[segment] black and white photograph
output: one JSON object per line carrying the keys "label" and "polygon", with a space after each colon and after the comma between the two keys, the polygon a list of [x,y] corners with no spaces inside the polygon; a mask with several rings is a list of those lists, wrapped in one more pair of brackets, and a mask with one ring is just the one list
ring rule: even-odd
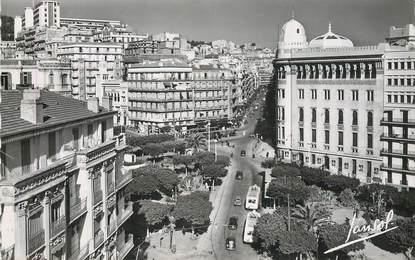
{"label": "black and white photograph", "polygon": [[415,260],[415,0],[0,0],[0,75],[0,260]]}

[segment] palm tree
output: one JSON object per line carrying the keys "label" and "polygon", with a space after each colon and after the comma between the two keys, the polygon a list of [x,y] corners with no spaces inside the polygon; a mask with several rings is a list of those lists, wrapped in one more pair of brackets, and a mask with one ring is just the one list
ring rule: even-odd
{"label": "palm tree", "polygon": [[322,206],[316,203],[306,203],[306,206],[297,205],[297,207],[292,210],[292,217],[296,219],[299,222],[305,224],[308,231],[313,231],[316,235],[317,228],[323,224],[331,222],[331,217],[332,213]]}
{"label": "palm tree", "polygon": [[188,147],[193,149],[195,151],[199,151],[201,148],[206,147],[206,137],[201,133],[197,133],[187,138],[186,142]]}

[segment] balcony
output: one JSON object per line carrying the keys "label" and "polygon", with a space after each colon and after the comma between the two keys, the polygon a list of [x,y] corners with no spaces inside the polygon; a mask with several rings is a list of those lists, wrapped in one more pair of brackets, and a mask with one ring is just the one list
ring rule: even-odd
{"label": "balcony", "polygon": [[325,131],[326,130],[330,130],[330,124],[329,123],[325,123],[324,126]]}
{"label": "balcony", "polygon": [[366,151],[367,155],[373,155],[374,153],[373,149],[371,148],[367,148]]}
{"label": "balcony", "polygon": [[383,126],[387,125],[396,126],[415,126],[415,119],[408,119],[404,120],[403,118],[389,118],[385,117],[383,118],[382,118],[380,123],[382,127]]}
{"label": "balcony", "polygon": [[101,245],[104,240],[104,234],[102,230],[99,230],[99,231],[95,233],[94,238],[94,245],[95,249],[100,245]]}
{"label": "balcony", "polygon": [[389,141],[406,143],[410,143],[415,144],[415,135],[410,135],[404,136],[401,134],[383,134],[380,136],[380,140],[383,141]]}
{"label": "balcony", "polygon": [[340,147],[340,145],[337,147],[339,152],[343,152],[344,151],[344,147],[341,145]]}
{"label": "balcony", "polygon": [[98,203],[102,202],[103,194],[102,190],[98,190],[94,192],[94,205],[98,204]]}
{"label": "balcony", "polygon": [[68,259],[69,260],[77,260],[84,259],[88,254],[89,244],[87,243],[86,245],[81,248],[78,248],[72,251]]}
{"label": "balcony", "polygon": [[324,150],[330,150],[330,145],[328,144],[324,144]]}
{"label": "balcony", "polygon": [[121,174],[116,176],[116,183],[117,189],[119,189],[123,187],[129,183],[132,179],[132,175],[131,171],[128,172],[124,174]]}
{"label": "balcony", "polygon": [[107,183],[107,195],[112,194],[110,193],[114,192],[115,188],[115,186],[114,182],[111,181]]}
{"label": "balcony", "polygon": [[123,245],[118,248],[119,252],[119,259],[124,259],[134,246],[133,241],[133,236],[132,234],[128,234],[128,239]]}
{"label": "balcony", "polygon": [[89,163],[94,160],[99,159],[97,158],[102,159],[105,155],[110,154],[115,148],[116,141],[115,140],[111,140],[106,142],[90,148],[78,151],[77,154],[82,156],[82,155],[86,156],[86,162]]}
{"label": "balcony", "polygon": [[107,237],[112,235],[112,234],[117,228],[117,224],[115,222],[111,222],[110,220],[111,224],[110,222],[107,228]]}
{"label": "balcony", "polygon": [[302,127],[304,126],[304,121],[299,121],[299,126]]}
{"label": "balcony", "polygon": [[87,199],[85,198],[81,200],[78,200],[75,204],[70,206],[70,221],[76,220],[75,219],[79,216],[80,216],[87,211]]}
{"label": "balcony", "polygon": [[403,165],[393,165],[389,166],[385,164],[382,164],[380,168],[380,169],[384,171],[388,171],[404,173],[411,175],[415,175],[415,168],[414,166],[410,167],[409,166],[404,169]]}
{"label": "balcony", "polygon": [[312,122],[311,125],[312,128],[316,128],[317,127],[316,122]]}
{"label": "balcony", "polygon": [[373,133],[373,126],[367,126],[367,132],[369,133]]}
{"label": "balcony", "polygon": [[356,125],[352,125],[352,131],[357,132],[358,130],[358,126]]}
{"label": "balcony", "polygon": [[66,225],[65,220],[65,216],[63,216],[61,217],[55,221],[51,223],[51,227],[50,232],[51,232],[50,234],[52,238],[59,234],[63,231],[65,230]]}
{"label": "balcony", "polygon": [[352,152],[353,153],[358,153],[358,147],[352,146],[352,150],[351,148]]}
{"label": "balcony", "polygon": [[32,89],[34,88],[34,84],[16,84],[16,88],[17,90]]}
{"label": "balcony", "polygon": [[43,229],[31,237],[29,237],[28,242],[28,248],[29,254],[33,253],[36,250],[45,244],[45,233]]}
{"label": "balcony", "polygon": [[342,124],[338,124],[337,126],[338,130],[344,130],[344,125]]}
{"label": "balcony", "polygon": [[406,153],[405,154],[403,150],[394,149],[390,150],[384,148],[382,149],[381,150],[381,155],[390,156],[400,158],[404,158],[415,159],[415,152],[410,151],[406,151]]}
{"label": "balcony", "polygon": [[118,218],[118,226],[121,226],[133,213],[132,202],[128,202],[128,206],[122,211]]}

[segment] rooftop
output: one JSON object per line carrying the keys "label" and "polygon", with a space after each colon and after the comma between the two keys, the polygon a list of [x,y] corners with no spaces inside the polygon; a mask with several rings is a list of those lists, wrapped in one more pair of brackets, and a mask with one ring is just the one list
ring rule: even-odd
{"label": "rooftop", "polygon": [[62,96],[56,93],[45,90],[40,90],[40,97],[43,105],[44,117],[43,123],[37,125],[25,120],[20,117],[20,107],[23,96],[22,91],[12,90],[7,91],[0,91],[1,99],[0,106],[1,122],[0,137],[15,135],[30,131],[34,131],[49,127],[76,121],[84,120],[89,118],[93,118],[99,115],[114,114],[115,112],[105,110],[101,107],[99,113],[95,113],[88,110],[86,102]]}

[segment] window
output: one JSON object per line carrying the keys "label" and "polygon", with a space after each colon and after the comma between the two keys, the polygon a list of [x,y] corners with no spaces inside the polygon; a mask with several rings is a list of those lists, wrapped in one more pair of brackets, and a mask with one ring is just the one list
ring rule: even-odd
{"label": "window", "polygon": [[78,128],[74,128],[72,129],[72,133],[73,147],[71,147],[75,150],[78,150],[79,148],[79,130]]}
{"label": "window", "polygon": [[281,89],[281,94],[282,98],[285,98],[285,89]]}
{"label": "window", "polygon": [[368,134],[367,137],[367,148],[368,148],[372,149],[373,147],[373,136],[372,134]]}
{"label": "window", "polygon": [[325,130],[325,144],[329,144],[330,142],[330,137],[329,130]]}
{"label": "window", "polygon": [[358,137],[357,133],[353,133],[352,136],[353,137],[352,144],[353,147],[357,147],[358,145]]}
{"label": "window", "polygon": [[367,90],[367,101],[374,101],[374,91],[372,90]]}
{"label": "window", "polygon": [[344,90],[337,90],[338,96],[338,100],[344,100]]}
{"label": "window", "polygon": [[405,63],[404,62],[400,62],[400,65],[402,70],[405,69]]}
{"label": "window", "polygon": [[54,132],[52,132],[48,134],[48,158],[54,158],[54,157],[56,154],[56,133]]}
{"label": "window", "polygon": [[367,177],[369,177],[369,178],[373,175],[371,174],[372,168],[372,162],[368,161],[367,162]]}
{"label": "window", "polygon": [[340,131],[338,133],[338,144],[339,146],[343,146],[343,133],[344,132]]}
{"label": "window", "polygon": [[316,123],[316,108],[312,108],[312,123]]}
{"label": "window", "polygon": [[324,89],[324,99],[326,100],[330,100],[330,90],[326,89],[325,91]]}
{"label": "window", "polygon": [[367,118],[367,126],[373,126],[373,113],[372,111],[368,111]]}
{"label": "window", "polygon": [[398,80],[399,79],[395,78],[393,80],[394,83],[393,84],[394,86],[398,86]]}
{"label": "window", "polygon": [[391,95],[387,95],[387,102],[390,103],[392,102],[392,96]]}
{"label": "window", "polygon": [[30,139],[26,139],[21,141],[21,158],[22,172],[23,174],[28,173],[30,173],[30,166],[31,162],[30,151]]}
{"label": "window", "polygon": [[299,136],[300,134],[299,138],[302,143],[304,140],[304,129],[303,128],[299,128]]}
{"label": "window", "polygon": [[106,121],[102,121],[101,126],[101,143],[104,143],[106,140]]}
{"label": "window", "polygon": [[357,126],[358,124],[358,112],[355,110],[353,110],[352,115],[352,124],[353,126]]}
{"label": "window", "polygon": [[312,142],[315,143],[316,141],[316,129],[312,129]]}
{"label": "window", "polygon": [[412,69],[412,65],[411,67],[412,63],[411,62],[407,62],[407,69]]}
{"label": "window", "polygon": [[352,159],[352,174],[355,175],[356,175],[357,171],[357,163],[355,159]]}
{"label": "window", "polygon": [[388,69],[392,69],[392,62],[388,62]]}
{"label": "window", "polygon": [[394,62],[394,69],[398,69],[398,62]]}
{"label": "window", "polygon": [[387,81],[388,82],[387,85],[391,86],[392,84],[392,79],[390,78],[388,78]]}
{"label": "window", "polygon": [[108,76],[110,75],[106,74],[103,74],[103,80],[108,80]]}
{"label": "window", "polygon": [[299,110],[299,121],[302,122],[304,121],[304,109],[300,107]]}
{"label": "window", "polygon": [[338,123],[339,125],[343,125],[343,111],[344,110],[340,109],[338,111]]}
{"label": "window", "polygon": [[402,77],[400,80],[400,86],[404,86],[405,85],[405,81]]}
{"label": "window", "polygon": [[317,90],[315,89],[311,89],[311,93],[312,99],[317,99]]}
{"label": "window", "polygon": [[92,147],[93,143],[93,124],[88,124],[87,129],[87,133],[89,142],[89,146]]}
{"label": "window", "polygon": [[312,154],[311,157],[311,163],[314,164],[316,163],[316,158],[315,154]]}
{"label": "window", "polygon": [[358,101],[359,99],[359,93],[358,92],[360,91],[356,90],[352,90],[352,100],[354,101]]}
{"label": "window", "polygon": [[53,81],[54,76],[52,71],[50,72],[48,78],[49,76],[49,82],[48,82],[51,86],[54,82],[54,79]]}
{"label": "window", "polygon": [[299,99],[304,99],[304,89],[299,89]]}
{"label": "window", "polygon": [[325,109],[325,113],[324,111],[325,117],[325,124],[329,124],[330,122],[330,116],[329,109]]}

